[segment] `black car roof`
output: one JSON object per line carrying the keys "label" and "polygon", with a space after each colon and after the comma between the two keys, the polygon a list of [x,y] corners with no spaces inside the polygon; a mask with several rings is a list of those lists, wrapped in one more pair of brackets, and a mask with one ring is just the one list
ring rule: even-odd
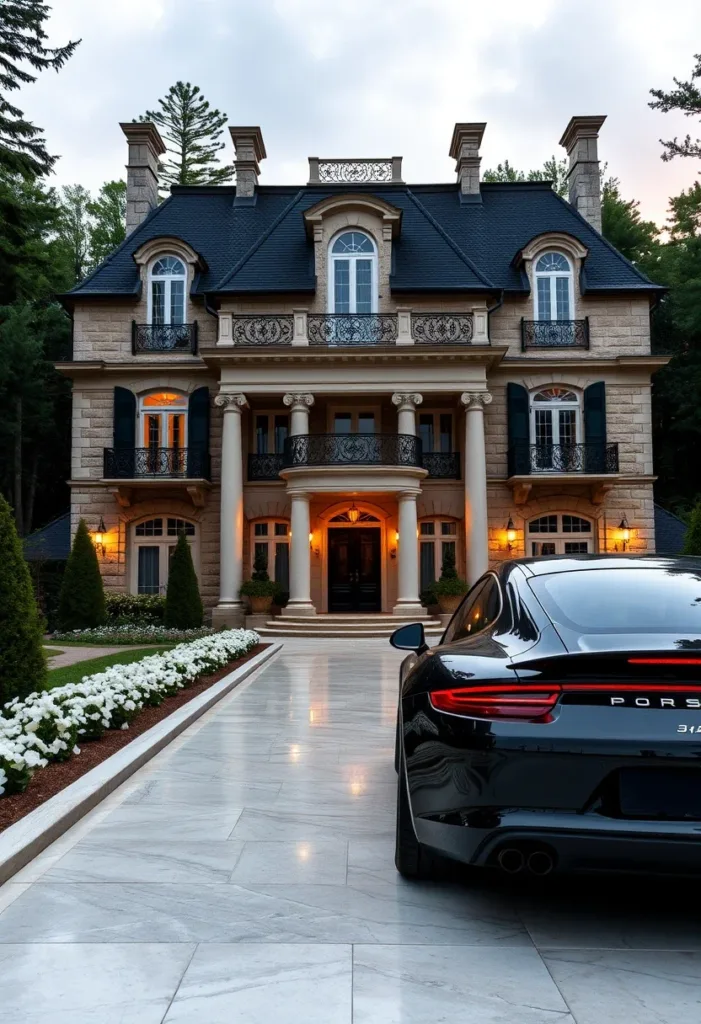
{"label": "black car roof", "polygon": [[596,569],[615,569],[619,568],[638,569],[658,569],[663,571],[671,569],[678,571],[686,569],[697,573],[701,567],[701,558],[688,556],[680,557],[672,557],[659,555],[591,554],[576,556],[546,556],[538,558],[526,558],[510,563],[514,566],[519,565],[527,575],[540,575]]}

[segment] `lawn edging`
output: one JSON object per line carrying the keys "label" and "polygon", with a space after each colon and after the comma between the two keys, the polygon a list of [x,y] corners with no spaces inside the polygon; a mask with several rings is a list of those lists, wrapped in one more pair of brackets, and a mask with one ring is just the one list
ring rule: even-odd
{"label": "lawn edging", "polygon": [[164,719],[29,813],[0,833],[0,886],[64,833],[215,704],[279,652],[283,645],[278,642],[271,645]]}

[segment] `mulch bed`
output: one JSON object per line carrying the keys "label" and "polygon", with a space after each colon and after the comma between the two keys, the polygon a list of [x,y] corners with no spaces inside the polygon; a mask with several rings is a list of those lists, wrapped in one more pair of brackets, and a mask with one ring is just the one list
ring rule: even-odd
{"label": "mulch bed", "polygon": [[245,655],[212,674],[201,678],[174,696],[165,698],[160,707],[145,707],[127,730],[108,730],[101,739],[82,743],[78,740],[81,753],[64,762],[54,762],[36,771],[26,792],[0,797],[0,832],[32,811],[90,770],[219,681],[234,669],[238,668],[271,645],[260,642]]}

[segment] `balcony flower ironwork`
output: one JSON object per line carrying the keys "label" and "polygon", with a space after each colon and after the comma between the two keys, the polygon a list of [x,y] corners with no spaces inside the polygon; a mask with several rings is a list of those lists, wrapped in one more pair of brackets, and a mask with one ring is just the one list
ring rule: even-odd
{"label": "balcony flower ironwork", "polygon": [[283,467],[283,454],[270,453],[272,454],[249,454],[248,459],[248,481],[262,481],[279,480],[279,475],[280,471]]}
{"label": "balcony flower ironwork", "polygon": [[440,479],[460,479],[460,452],[424,452],[422,456],[422,462],[423,466],[428,472],[429,478]]}
{"label": "balcony flower ironwork", "polygon": [[397,336],[397,317],[393,314],[309,314],[307,321],[309,345],[347,346],[388,345],[395,344]]}
{"label": "balcony flower ironwork", "polygon": [[391,182],[393,178],[393,159],[336,159],[320,159],[318,163],[318,181],[323,183],[342,184],[355,184],[367,182]]}
{"label": "balcony flower ironwork", "polygon": [[259,314],[254,315],[234,315],[232,319],[232,337],[234,345],[268,346],[287,345],[292,344],[294,317],[290,314]]}
{"label": "balcony flower ironwork", "polygon": [[422,442],[417,436],[404,434],[321,434],[317,435],[295,435],[285,441],[284,468],[319,466],[361,466],[374,465],[422,467]]}
{"label": "balcony flower ironwork", "polygon": [[514,476],[546,473],[550,474],[579,473],[601,475],[618,473],[619,469],[618,443],[595,442],[579,444],[546,444],[534,445],[519,443],[510,448],[508,454],[508,468],[509,476]]}
{"label": "balcony flower ironwork", "polygon": [[522,319],[521,323],[522,343],[522,351],[531,348],[570,348],[589,349],[589,321],[588,317],[580,320],[543,320],[535,321]]}
{"label": "balcony flower ironwork", "polygon": [[197,446],[187,448],[162,448],[158,447],[136,448],[104,448],[103,475],[105,479],[210,479],[210,459],[209,452]]}
{"label": "balcony flower ironwork", "polygon": [[132,354],[147,352],[151,353],[182,352],[196,354],[198,347],[198,323],[168,324],[139,324],[132,320]]}
{"label": "balcony flower ironwork", "polygon": [[412,318],[412,335],[416,343],[425,344],[468,344],[472,342],[474,331],[474,320],[471,313],[413,313]]}

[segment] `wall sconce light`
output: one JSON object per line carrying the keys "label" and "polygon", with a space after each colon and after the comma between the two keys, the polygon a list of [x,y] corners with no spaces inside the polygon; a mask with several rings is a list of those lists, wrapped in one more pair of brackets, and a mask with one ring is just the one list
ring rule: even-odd
{"label": "wall sconce light", "polygon": [[314,545],[314,533],[313,531],[309,533],[309,539],[310,549],[317,558],[320,554],[320,548],[317,544],[316,548]]}
{"label": "wall sconce light", "polygon": [[357,507],[354,502],[352,506],[349,508],[347,513],[349,521],[353,524],[357,523],[360,517],[360,511]]}
{"label": "wall sconce light", "polygon": [[507,550],[511,553],[517,537],[517,532],[511,516],[510,516],[508,520],[506,528]]}
{"label": "wall sconce light", "polygon": [[631,538],[631,531],[626,516],[624,515],[618,527],[623,551],[626,551]]}
{"label": "wall sconce light", "polygon": [[104,538],[107,531],[105,526],[103,517],[101,516],[98,526],[94,533],[94,543],[96,551],[104,558],[105,557],[106,547]]}
{"label": "wall sconce light", "polygon": [[395,530],[394,533],[394,545],[390,546],[389,553],[391,559],[396,559],[397,555],[397,549],[399,541],[399,532]]}

